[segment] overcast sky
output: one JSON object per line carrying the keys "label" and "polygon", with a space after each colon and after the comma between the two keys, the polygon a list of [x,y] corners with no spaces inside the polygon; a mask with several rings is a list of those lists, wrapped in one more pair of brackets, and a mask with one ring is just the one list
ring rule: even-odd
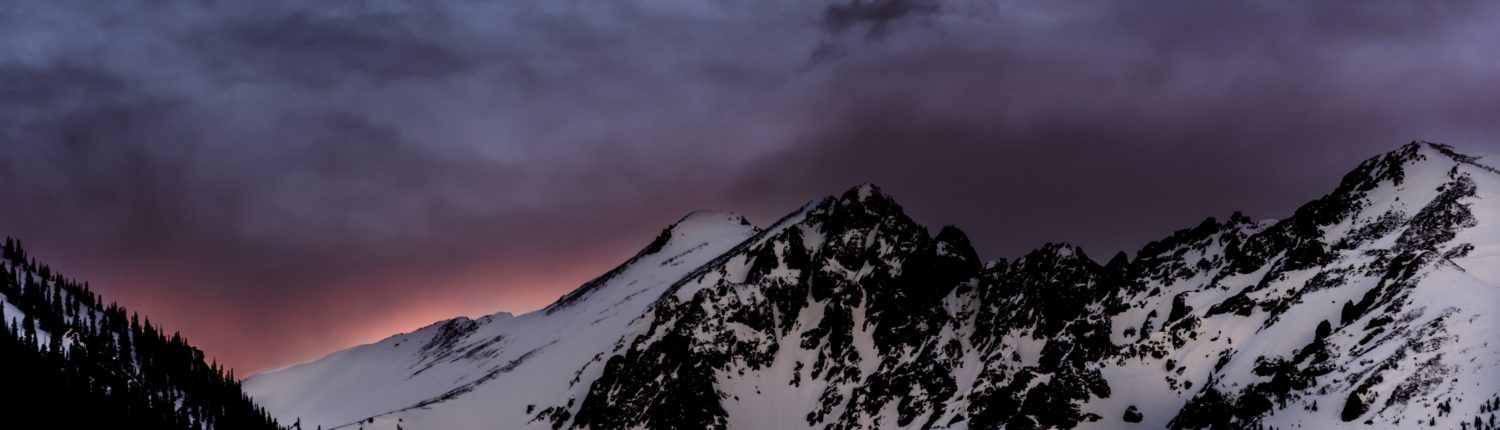
{"label": "overcast sky", "polygon": [[1500,2],[1022,2],[912,0],[766,1],[204,1],[186,2],[22,0],[0,3],[0,233],[21,238],[40,259],[176,331],[243,374],[302,361],[452,316],[532,311],[630,256],[666,225],[694,208],[736,210],[762,226],[811,199],[873,181],[895,196],[919,222],[964,228],[985,258],[1012,258],[1049,240],[1077,243],[1099,259],[1236,209],[1258,218],[1277,218],[1326,191],[1359,161],[1417,138],[1447,142],[1470,154],[1500,151]]}

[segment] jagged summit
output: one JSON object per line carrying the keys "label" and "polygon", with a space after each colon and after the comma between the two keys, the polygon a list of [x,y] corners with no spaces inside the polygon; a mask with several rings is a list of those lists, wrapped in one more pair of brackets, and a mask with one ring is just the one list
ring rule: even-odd
{"label": "jagged summit", "polygon": [[1026,255],[1031,256],[1045,256],[1054,259],[1077,259],[1090,260],[1080,247],[1072,244],[1061,242],[1048,242],[1039,248]]}
{"label": "jagged summit", "polygon": [[863,201],[872,198],[880,198],[886,200],[891,200],[881,189],[879,186],[873,183],[867,182],[856,186],[847,191],[843,195],[844,198],[851,198]]}
{"label": "jagged summit", "polygon": [[887,194],[878,186],[872,183],[865,183],[851,188],[838,196],[836,200],[839,206],[854,207],[870,215],[881,217],[888,216],[905,218],[906,216],[902,207],[893,197]]}
{"label": "jagged summit", "polygon": [[944,256],[951,256],[970,261],[979,261],[979,257],[974,249],[967,236],[962,230],[957,227],[949,225],[945,225],[940,229],[938,233],[934,238],[938,254]]}

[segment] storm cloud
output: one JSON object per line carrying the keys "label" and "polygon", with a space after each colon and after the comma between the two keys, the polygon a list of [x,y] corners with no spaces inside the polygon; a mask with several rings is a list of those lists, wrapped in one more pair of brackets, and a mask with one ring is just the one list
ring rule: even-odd
{"label": "storm cloud", "polygon": [[633,253],[665,225],[694,208],[736,209],[763,225],[810,199],[868,181],[883,185],[921,222],[962,226],[987,258],[1014,257],[1049,240],[1078,243],[1099,257],[1138,246],[1209,216],[1279,217],[1332,187],[1341,174],[1364,158],[1417,138],[1448,142],[1469,153],[1500,153],[1500,43],[1500,7],[1492,2],[1397,3],[1261,2],[1000,2],[913,0],[718,2],[639,0],[616,2],[452,2],[12,2],[0,7],[0,232],[23,239],[33,253],[112,298],[176,330],[243,373],[303,360],[445,317],[536,309]]}

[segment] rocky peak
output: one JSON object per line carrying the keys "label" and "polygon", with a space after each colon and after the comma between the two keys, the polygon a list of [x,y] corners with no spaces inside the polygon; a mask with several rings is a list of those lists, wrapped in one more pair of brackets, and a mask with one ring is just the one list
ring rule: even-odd
{"label": "rocky peak", "polygon": [[737,243],[760,231],[744,217],[736,213],[725,211],[699,210],[690,213],[665,228],[645,247],[630,259],[608,272],[582,285],[547,307],[545,311],[550,314],[575,304],[644,259],[650,257],[662,259],[661,264],[673,264],[680,256],[700,249],[710,242],[722,242]]}
{"label": "rocky peak", "polygon": [[[1181,251],[1185,247],[1199,246],[1221,230],[1225,225],[1218,222],[1217,218],[1209,217],[1193,228],[1177,230],[1165,239],[1149,242],[1136,255],[1141,259],[1164,258],[1171,258],[1175,256],[1167,254]],[[1231,222],[1235,221],[1235,217],[1231,216]],[[1235,215],[1240,215],[1237,211]]]}
{"label": "rocky peak", "polygon": [[952,257],[968,261],[978,262],[979,259],[977,255],[965,233],[956,227],[949,225],[941,228],[938,234],[934,238],[937,256]]}
{"label": "rocky peak", "polygon": [[1427,170],[1444,172],[1458,164],[1469,164],[1488,168],[1477,163],[1478,157],[1459,153],[1449,145],[1417,140],[1404,145],[1392,151],[1368,159],[1346,174],[1335,193],[1351,193],[1368,191],[1386,183],[1398,186],[1402,185],[1417,172]]}
{"label": "rocky peak", "polygon": [[848,212],[871,217],[882,218],[890,216],[906,217],[903,208],[890,196],[886,194],[875,184],[867,183],[851,188],[843,193],[836,199],[831,202],[834,206]]}
{"label": "rocky peak", "polygon": [[1048,242],[1041,247],[1030,252],[1016,261],[1014,266],[1072,266],[1080,264],[1093,262],[1084,252],[1082,248],[1072,244],[1057,242]]}
{"label": "rocky peak", "polygon": [[[1448,191],[1450,182],[1466,182],[1456,168],[1464,163],[1488,169],[1472,162],[1477,158],[1456,153],[1448,146],[1430,142],[1414,141],[1392,151],[1368,159],[1349,172],[1334,191],[1299,207],[1292,216],[1281,220],[1250,236],[1226,252],[1233,272],[1247,273],[1279,254],[1286,253],[1279,270],[1297,270],[1325,264],[1332,258],[1339,238],[1326,237],[1340,225],[1358,224],[1360,218],[1376,218],[1389,219],[1390,227],[1395,228],[1401,220],[1436,198],[1451,202],[1459,197]],[[1372,234],[1364,231],[1355,231],[1356,236]],[[1471,195],[1473,190],[1460,190]]]}
{"label": "rocky peak", "polygon": [[873,183],[864,183],[847,190],[840,198],[862,201],[866,201],[871,199],[882,200],[890,200],[890,197],[883,192],[879,186]]}

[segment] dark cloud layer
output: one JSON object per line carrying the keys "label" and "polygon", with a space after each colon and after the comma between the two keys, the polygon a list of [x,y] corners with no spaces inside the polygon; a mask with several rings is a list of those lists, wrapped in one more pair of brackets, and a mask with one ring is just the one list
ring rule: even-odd
{"label": "dark cloud layer", "polygon": [[1256,217],[1277,217],[1326,190],[1357,161],[1415,138],[1446,141],[1472,153],[1500,153],[1500,32],[1494,3],[1160,2],[1018,3],[916,0],[730,3],[639,0],[620,2],[206,2],[180,3],[14,2],[0,7],[0,226],[65,271],[93,281],[98,290],[175,328],[228,364],[250,370],[282,365],[452,315],[533,310],[629,255],[679,214],[702,207],[740,210],[763,224],[810,199],[863,182],[879,182],[924,223],[963,226],[986,257],[1013,257],[1046,241],[1078,242],[1097,256],[1128,249],[1202,219],[1242,210]]}

